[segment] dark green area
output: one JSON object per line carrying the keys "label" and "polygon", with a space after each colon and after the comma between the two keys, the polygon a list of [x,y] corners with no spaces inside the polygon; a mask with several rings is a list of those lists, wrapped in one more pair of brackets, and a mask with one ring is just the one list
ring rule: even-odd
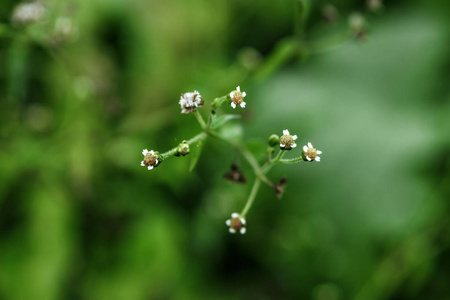
{"label": "dark green area", "polygon": [[[301,48],[300,57],[292,55],[298,45],[294,40],[295,0],[252,0],[240,1],[180,0],[158,1],[97,0],[45,1],[48,17],[40,23],[24,27],[13,25],[10,18],[17,1],[2,0],[0,4],[0,299],[258,299],[371,300],[394,299],[449,299],[450,265],[450,39],[449,4],[445,1],[388,1],[381,13],[368,14],[368,39],[363,42],[354,40],[334,46],[333,37],[347,31],[347,18],[353,11],[364,11],[364,1],[341,0],[333,2],[340,14],[336,24],[324,24],[319,12],[324,1],[312,1],[312,11],[303,36],[327,49]],[[262,159],[267,138],[286,129],[299,136],[299,147],[285,157],[300,155],[300,147],[310,141],[323,152],[320,163],[277,165],[267,177],[276,182],[286,175],[288,185],[281,201],[270,188],[263,184],[247,217],[247,234],[229,235],[225,222],[232,212],[240,212],[251,190],[252,170],[235,149],[208,137],[195,169],[189,173],[191,155],[169,158],[151,172],[140,166],[142,148],[164,152],[201,131],[193,115],[181,115],[178,101],[181,93],[198,89],[206,103],[200,111],[205,117],[213,99],[232,91],[239,85],[247,93],[245,110],[224,105],[218,112],[242,114],[242,119],[228,121],[226,131],[239,137]],[[222,178],[234,161],[239,164],[250,184],[236,185]],[[67,36],[56,35],[55,24],[60,17],[70,18],[77,29]]]}

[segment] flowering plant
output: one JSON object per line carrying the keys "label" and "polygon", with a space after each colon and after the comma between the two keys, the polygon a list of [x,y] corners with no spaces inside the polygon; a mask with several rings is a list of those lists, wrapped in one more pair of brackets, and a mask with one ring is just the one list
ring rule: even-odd
{"label": "flowering plant", "polygon": [[[303,147],[303,152],[295,158],[285,159],[283,157],[287,152],[295,149],[297,145],[295,141],[298,139],[298,135],[291,135],[288,129],[283,130],[283,135],[280,137],[275,134],[269,135],[265,161],[261,164],[249,150],[239,143],[221,134],[219,129],[230,120],[235,119],[238,115],[219,115],[218,110],[223,103],[227,102],[234,109],[238,106],[245,108],[247,103],[243,101],[247,94],[238,87],[226,95],[214,99],[211,104],[211,109],[208,117],[206,121],[197,109],[204,105],[204,101],[198,91],[183,93],[179,101],[182,114],[193,114],[201,127],[202,131],[190,139],[184,141],[175,147],[161,154],[157,151],[144,149],[142,153],[144,158],[140,165],[152,170],[164,161],[172,156],[185,156],[189,154],[191,145],[197,144],[197,148],[201,148],[204,144],[204,140],[209,137],[222,141],[236,148],[251,166],[255,176],[255,180],[245,205],[240,213],[233,213],[226,223],[229,228],[229,233],[234,233],[238,232],[242,234],[246,233],[246,220],[245,218],[255,199],[261,184],[264,183],[274,189],[276,198],[281,198],[285,188],[286,178],[282,178],[279,182],[275,183],[270,180],[267,175],[271,168],[277,164],[291,164],[301,162],[320,162],[319,156],[322,152],[313,147],[311,143],[309,143]],[[233,164],[229,173],[224,176],[227,180],[238,183],[245,183],[246,179],[236,164]],[[191,160],[191,170],[195,167],[201,152],[197,150]]]}

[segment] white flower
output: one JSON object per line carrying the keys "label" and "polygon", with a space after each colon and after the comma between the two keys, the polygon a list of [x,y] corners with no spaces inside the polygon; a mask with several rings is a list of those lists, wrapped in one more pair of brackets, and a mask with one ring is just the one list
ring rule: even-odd
{"label": "white flower", "polygon": [[30,2],[22,3],[16,6],[13,12],[12,20],[15,24],[22,25],[40,22],[45,17],[46,13],[46,9],[42,3],[38,1]]}
{"label": "white flower", "polygon": [[238,230],[241,234],[245,234],[246,230],[245,226],[246,222],[244,218],[243,218],[237,213],[232,213],[231,218],[231,219],[226,220],[226,225],[230,227],[229,230],[229,232],[233,234],[237,232]]}
{"label": "white flower", "polygon": [[318,155],[322,154],[322,151],[318,150],[315,148],[313,146],[309,141],[308,144],[304,146],[303,145],[303,150],[302,157],[308,161],[315,161],[320,162],[320,158]]}
{"label": "white flower", "polygon": [[153,151],[154,150],[149,151],[146,149],[144,149],[142,153],[144,155],[144,159],[145,160],[141,161],[141,166],[147,166],[148,170],[151,170],[159,164],[161,163],[161,160],[159,159],[159,155],[158,153]]}
{"label": "white flower", "polygon": [[297,145],[294,141],[298,138],[297,135],[290,135],[289,131],[286,129],[284,130],[283,131],[283,136],[280,137],[280,148],[282,148],[284,150],[291,150],[291,149],[296,147]]}
{"label": "white flower", "polygon": [[182,109],[182,114],[187,114],[196,111],[197,108],[202,106],[204,103],[199,92],[197,91],[193,91],[195,92],[190,92],[182,94],[180,98],[179,103]]}
{"label": "white flower", "polygon": [[231,101],[231,107],[234,109],[238,106],[242,107],[240,108],[245,108],[246,104],[243,100],[246,95],[246,93],[240,91],[240,86],[238,86],[235,91],[230,92],[229,97],[230,95]]}

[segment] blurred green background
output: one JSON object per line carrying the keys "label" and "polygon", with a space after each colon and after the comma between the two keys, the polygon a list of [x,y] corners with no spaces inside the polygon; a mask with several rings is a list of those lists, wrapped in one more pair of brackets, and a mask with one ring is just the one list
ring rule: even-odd
{"label": "blurred green background", "polygon": [[[0,11],[0,299],[312,299],[317,300],[450,299],[450,183],[449,172],[450,144],[450,3],[446,1],[386,1],[383,11],[368,14],[364,1],[342,0],[331,2],[340,12],[336,23],[325,24],[320,13],[325,1],[314,1],[304,36],[314,42],[347,31],[347,17],[354,11],[364,12],[368,19],[368,38],[364,42],[353,40],[324,50],[281,59],[286,39],[293,35],[296,6],[295,0],[210,1],[206,0],[106,0],[42,1],[48,11],[45,20],[25,27],[10,20],[18,1],[1,0]],[[251,149],[264,151],[266,137],[287,128],[299,137],[299,146],[311,142],[323,152],[321,163],[276,166],[268,177],[275,181],[284,176],[288,178],[287,190],[280,201],[268,187],[263,185],[247,218],[247,235],[229,235],[225,222],[232,212],[241,211],[251,188],[222,180],[232,162],[237,161],[251,182],[251,169],[232,147],[209,139],[195,171],[189,172],[189,157],[168,159],[154,171],[139,166],[144,147],[163,152],[198,133],[200,128],[192,115],[181,115],[178,103],[180,93],[198,89],[206,102],[202,112],[205,116],[212,99],[232,91],[238,84],[247,93],[245,110],[224,108],[224,112],[243,114],[242,122],[233,122],[229,130],[241,135]]]}

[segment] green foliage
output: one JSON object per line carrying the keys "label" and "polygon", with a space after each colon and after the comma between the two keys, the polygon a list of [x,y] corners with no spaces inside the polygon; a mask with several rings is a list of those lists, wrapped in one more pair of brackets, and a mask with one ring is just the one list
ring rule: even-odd
{"label": "green foliage", "polygon": [[[50,13],[46,22],[24,28],[11,25],[11,13],[17,1],[0,2],[0,299],[362,299],[447,299],[450,276],[448,263],[449,155],[448,22],[449,3],[398,1],[394,4],[386,2],[383,14],[368,17],[369,30],[367,42],[341,42],[346,37],[346,15],[359,8],[354,0],[334,2],[341,15],[336,24],[323,25],[318,2],[311,1],[310,17],[302,29],[308,42],[303,44],[292,38],[294,1],[103,1],[44,1]],[[232,107],[223,104],[224,116],[214,121],[223,125],[222,135],[241,138],[256,137],[265,144],[252,139],[246,147],[263,162],[267,137],[288,128],[298,136],[299,147],[310,141],[324,152],[321,163],[274,167],[269,179],[276,181],[285,176],[289,179],[282,200],[276,200],[274,191],[263,184],[248,219],[246,236],[229,236],[225,222],[230,213],[243,206],[252,185],[235,185],[222,179],[235,161],[249,180],[251,167],[230,145],[199,139],[204,151],[193,145],[188,156],[168,160],[150,172],[139,166],[144,148],[162,151],[176,146],[201,130],[192,117],[181,115],[178,100],[182,92],[198,89],[206,101],[203,109],[209,109],[215,96],[226,94],[239,85],[249,94],[242,120],[234,120]],[[56,20],[62,16],[71,18],[78,32],[66,40],[54,35]],[[249,68],[239,51],[250,45],[262,58]],[[286,160],[296,155],[288,152]]]}

